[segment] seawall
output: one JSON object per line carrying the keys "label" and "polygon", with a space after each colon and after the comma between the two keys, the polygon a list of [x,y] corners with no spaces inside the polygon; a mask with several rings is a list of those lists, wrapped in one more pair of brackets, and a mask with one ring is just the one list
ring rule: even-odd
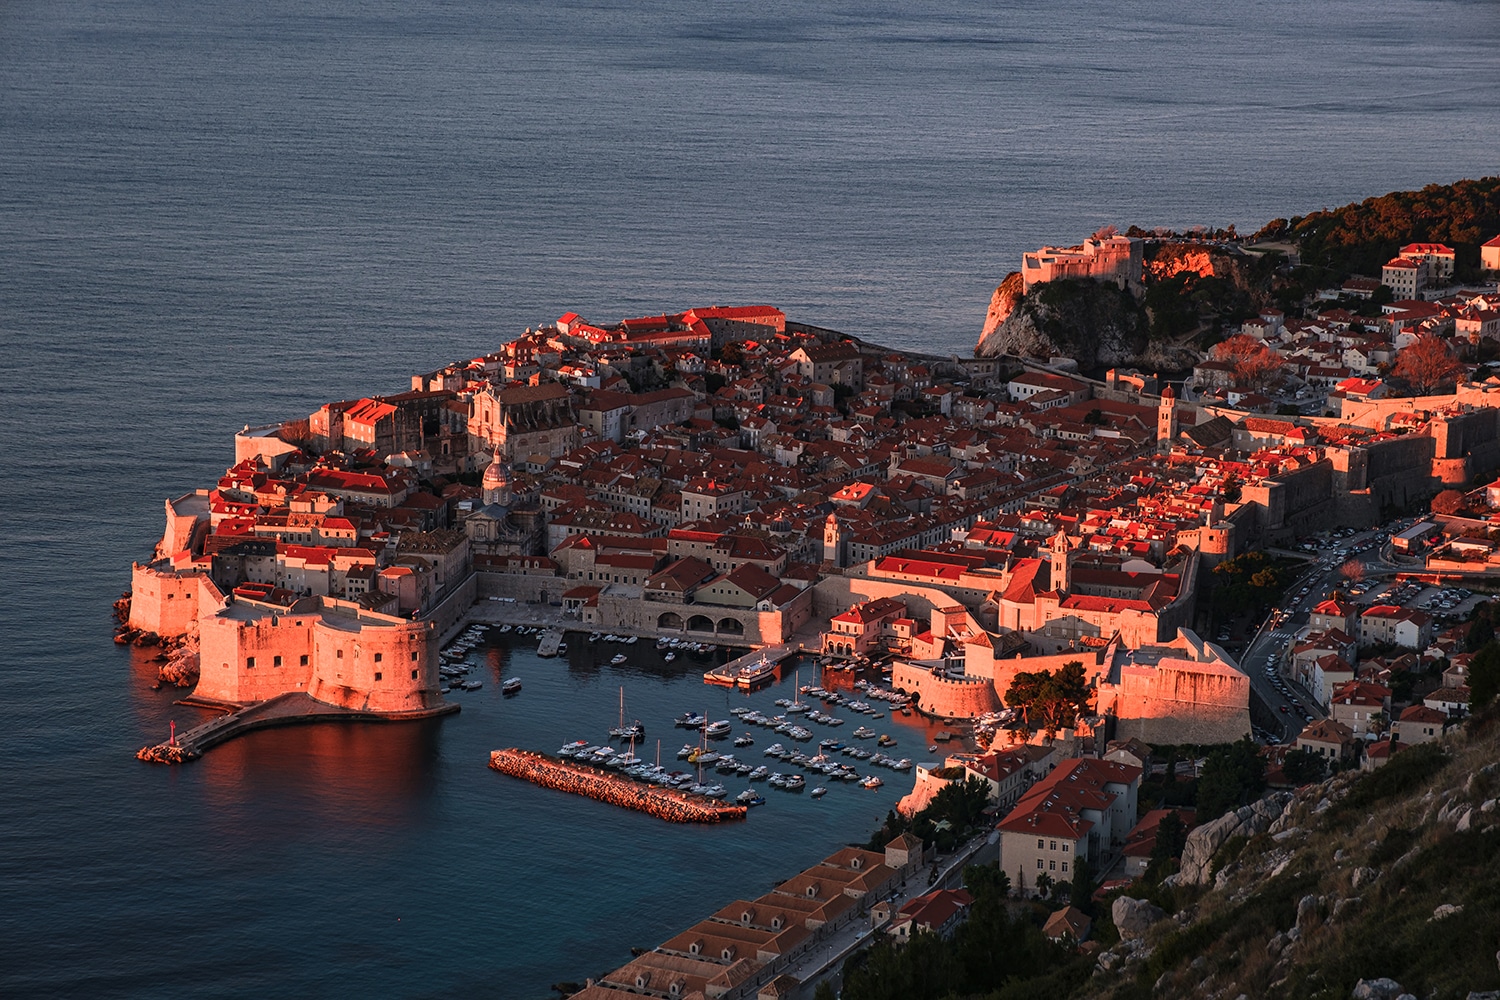
{"label": "seawall", "polygon": [[626,778],[584,766],[571,764],[537,753],[516,748],[492,751],[489,766],[502,773],[545,787],[585,796],[614,805],[647,813],[670,822],[689,823],[716,823],[746,818],[747,807],[725,804],[672,790],[642,784]]}

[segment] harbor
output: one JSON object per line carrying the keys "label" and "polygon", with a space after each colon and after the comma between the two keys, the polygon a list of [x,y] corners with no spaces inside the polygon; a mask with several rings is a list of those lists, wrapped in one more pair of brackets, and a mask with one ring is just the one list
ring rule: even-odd
{"label": "harbor", "polygon": [[489,766],[496,771],[546,788],[563,791],[641,812],[674,823],[719,823],[744,819],[748,811],[746,806],[728,804],[671,789],[644,784],[596,768],[551,758],[547,755],[515,748],[491,751]]}

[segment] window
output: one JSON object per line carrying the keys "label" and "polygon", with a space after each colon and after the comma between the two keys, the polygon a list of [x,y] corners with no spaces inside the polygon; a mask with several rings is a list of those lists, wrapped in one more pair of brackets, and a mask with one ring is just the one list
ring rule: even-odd
{"label": "window", "polygon": [[418,675],[418,670],[411,670],[411,678],[416,680]]}
{"label": "window", "polygon": [[336,651],[336,658],[341,659],[344,657],[344,652],[341,648]]}
{"label": "window", "polygon": [[410,654],[410,659],[412,662],[416,662],[418,658],[418,655],[416,651],[412,651]]}
{"label": "window", "polygon": [[1038,870],[1042,870],[1044,867],[1044,861],[1041,859],[1037,859],[1036,865]]}
{"label": "window", "polygon": [[1038,839],[1038,842],[1037,846],[1039,850],[1045,848],[1045,841],[1042,839]]}
{"label": "window", "polygon": [[1057,846],[1058,846],[1056,841],[1051,841],[1049,847],[1050,850],[1057,850]]}
{"label": "window", "polygon": [[273,657],[273,667],[279,667],[283,665],[282,656],[278,655]]}
{"label": "window", "polygon": [[1063,853],[1070,853],[1072,845],[1069,842],[1063,841],[1061,849]]}
{"label": "window", "polygon": [[299,659],[299,665],[304,666],[308,666],[309,658],[307,654],[302,654]]}
{"label": "window", "polygon": [[1057,870],[1057,863],[1054,859],[1053,861],[1049,861],[1049,870]]}
{"label": "window", "polygon": [[255,657],[248,657],[246,661],[246,668],[255,668]]}
{"label": "window", "polygon": [[377,663],[382,662],[383,657],[383,653],[378,652],[374,654],[374,661]]}
{"label": "window", "polygon": [[1061,870],[1063,873],[1067,873],[1069,869],[1068,868],[1068,862],[1062,862]]}
{"label": "window", "polygon": [[383,678],[383,674],[377,671],[374,676],[375,681],[381,681]]}

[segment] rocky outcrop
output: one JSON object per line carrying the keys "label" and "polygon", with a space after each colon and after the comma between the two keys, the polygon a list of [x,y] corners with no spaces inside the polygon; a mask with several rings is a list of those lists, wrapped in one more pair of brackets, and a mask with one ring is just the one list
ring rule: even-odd
{"label": "rocky outcrop", "polygon": [[1178,880],[1182,884],[1207,884],[1212,878],[1211,865],[1215,855],[1225,842],[1236,836],[1252,836],[1266,831],[1276,819],[1280,817],[1292,796],[1288,793],[1275,793],[1196,828],[1189,833],[1184,847]]}
{"label": "rocky outcrop", "polygon": [[1003,280],[992,295],[979,341],[981,347],[1012,314],[1024,295],[1024,283],[1020,272],[1011,272]]}
{"label": "rocky outcrop", "polygon": [[1006,355],[1042,360],[1062,357],[1073,358],[1084,371],[1119,365],[1171,370],[1189,367],[1199,359],[1196,352],[1155,343],[1148,338],[1148,319],[1130,292],[1113,284],[1084,280],[1061,280],[1039,285],[1029,294],[1021,295],[1019,275],[1009,276],[993,295],[983,332],[975,350],[978,357]]}
{"label": "rocky outcrop", "polygon": [[1151,926],[1165,918],[1166,914],[1162,909],[1147,901],[1121,896],[1112,903],[1111,917],[1122,939],[1137,939],[1142,937]]}

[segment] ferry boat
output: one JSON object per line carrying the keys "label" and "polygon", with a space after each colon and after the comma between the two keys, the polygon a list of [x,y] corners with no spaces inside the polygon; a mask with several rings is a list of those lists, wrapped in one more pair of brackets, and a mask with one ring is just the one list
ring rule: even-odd
{"label": "ferry boat", "polygon": [[502,683],[502,694],[508,696],[518,694],[522,687],[522,681],[517,677],[513,677]]}

